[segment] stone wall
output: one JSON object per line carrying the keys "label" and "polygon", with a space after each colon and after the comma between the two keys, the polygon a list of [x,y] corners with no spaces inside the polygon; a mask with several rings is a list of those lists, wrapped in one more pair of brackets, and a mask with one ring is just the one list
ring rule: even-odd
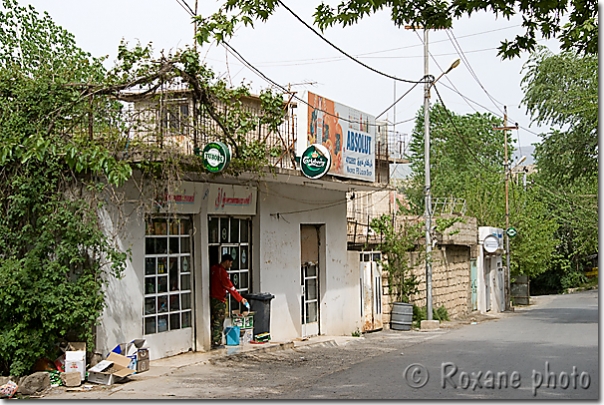
{"label": "stone wall", "polygon": [[[447,309],[450,318],[466,314],[471,310],[470,270],[470,263],[471,249],[465,246],[449,245],[433,250],[432,277],[432,287],[433,311],[442,306]],[[426,288],[425,265],[424,260],[418,260],[419,253],[411,251],[409,259],[413,265],[412,272],[417,278],[419,282],[419,292],[411,297],[410,302],[421,307],[426,307]],[[387,273],[383,273],[383,320],[385,329],[389,327],[393,298],[389,294]]]}
{"label": "stone wall", "polygon": [[[438,242],[436,247],[432,252],[432,285],[433,311],[442,306],[447,309],[450,319],[471,312],[471,297],[470,280],[471,276],[470,259],[477,257],[477,250],[478,230],[475,218],[464,217],[462,222],[456,223],[442,235],[435,235]],[[422,307],[426,307],[426,288],[425,263],[420,252],[409,252],[409,262],[412,267],[412,273],[416,275],[419,282],[419,292],[411,297],[411,303]],[[389,327],[393,298],[389,294],[387,273],[383,273],[383,320],[385,329]],[[417,249],[423,249],[420,244]]]}

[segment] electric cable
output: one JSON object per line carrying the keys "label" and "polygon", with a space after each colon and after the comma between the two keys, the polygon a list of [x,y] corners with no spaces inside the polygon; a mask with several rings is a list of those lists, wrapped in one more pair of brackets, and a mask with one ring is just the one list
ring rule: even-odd
{"label": "electric cable", "polygon": [[454,132],[461,141],[466,148],[469,153],[476,161],[479,165],[488,170],[492,169],[481,162],[480,158],[476,155],[472,149],[468,144],[466,140],[462,135],[453,119],[452,115],[450,111],[446,106],[435,84],[432,85],[438,97],[446,112],[448,118],[454,129]]}
{"label": "electric cable", "polygon": [[195,13],[186,2],[185,0],[176,0],[179,5],[188,13],[193,17],[195,16]]}
{"label": "electric cable", "polygon": [[[457,94],[465,100],[477,105],[483,109],[500,118],[504,118],[498,113],[494,112],[488,108],[481,104],[471,99],[463,94],[459,91],[450,87],[443,83],[438,83],[441,85],[446,88],[447,88]],[[523,126],[519,125],[519,128],[521,128],[530,133],[537,136],[541,135]]]}
{"label": "electric cable", "polygon": [[469,71],[471,75],[479,85],[483,91],[491,101],[496,108],[503,114],[503,111],[498,104],[503,105],[503,104],[492,97],[490,93],[486,89],[480,80],[475,72],[466,56],[458,42],[452,30],[446,30],[446,33],[452,44],[457,53],[464,62],[465,67]]}
{"label": "electric cable", "polygon": [[[263,73],[257,68],[249,62],[236,50],[228,43],[228,42],[224,41],[220,44],[227,47],[232,54],[249,68],[266,81],[281,90],[285,93],[291,93],[285,87],[277,83],[271,79]],[[358,121],[348,119],[343,117],[339,117],[336,115],[311,105],[305,100],[299,97],[294,94],[293,97],[300,102],[325,114],[334,117],[338,117],[340,120],[354,124],[359,124]],[[377,127],[378,126],[377,122],[376,124],[368,123],[369,126],[373,126]],[[413,82],[418,84],[423,82]]]}
{"label": "electric cable", "polygon": [[376,120],[388,111],[393,107],[407,95],[420,83],[416,83],[402,95],[393,103],[382,112],[378,115],[376,116]]}
{"label": "electric cable", "polygon": [[421,81],[415,81],[406,79],[402,79],[397,77],[380,71],[364,63],[350,55],[337,46],[327,39],[308,24],[296,14],[280,0],[276,1],[283,7],[299,21],[310,30],[314,33],[320,38],[332,47],[353,61],[366,68],[378,74],[391,79],[402,82],[411,83],[425,83],[424,77]]}

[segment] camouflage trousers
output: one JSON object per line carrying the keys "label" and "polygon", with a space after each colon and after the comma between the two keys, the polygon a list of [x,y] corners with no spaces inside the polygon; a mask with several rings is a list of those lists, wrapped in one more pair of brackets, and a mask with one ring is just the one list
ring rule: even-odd
{"label": "camouflage trousers", "polygon": [[222,344],[222,339],[223,327],[226,314],[226,303],[214,298],[211,298],[211,332],[212,344],[213,346]]}

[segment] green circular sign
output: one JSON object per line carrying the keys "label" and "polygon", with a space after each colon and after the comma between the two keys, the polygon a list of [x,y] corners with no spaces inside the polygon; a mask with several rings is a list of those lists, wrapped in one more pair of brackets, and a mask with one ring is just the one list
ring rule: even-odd
{"label": "green circular sign", "polygon": [[231,157],[230,147],[222,142],[211,142],[204,147],[201,154],[203,167],[208,171],[212,173],[218,173],[224,170],[229,164]]}
{"label": "green circular sign", "polygon": [[329,171],[331,164],[331,156],[328,149],[322,145],[318,144],[312,144],[303,153],[301,157],[300,164],[301,172],[307,177],[311,179],[317,179],[323,176]]}
{"label": "green circular sign", "polygon": [[511,238],[515,237],[517,234],[517,230],[515,228],[511,227],[509,227],[506,231],[507,236]]}

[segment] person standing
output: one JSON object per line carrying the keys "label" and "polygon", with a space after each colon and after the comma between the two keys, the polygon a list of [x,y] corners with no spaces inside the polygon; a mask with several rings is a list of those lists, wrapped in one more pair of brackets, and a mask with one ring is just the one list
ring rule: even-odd
{"label": "person standing", "polygon": [[210,290],[211,312],[211,320],[212,348],[221,348],[223,327],[226,314],[226,303],[227,293],[230,293],[237,301],[246,305],[248,301],[240,295],[230,280],[227,270],[231,268],[233,261],[233,256],[226,254],[221,257],[221,263],[212,266],[210,272]]}

